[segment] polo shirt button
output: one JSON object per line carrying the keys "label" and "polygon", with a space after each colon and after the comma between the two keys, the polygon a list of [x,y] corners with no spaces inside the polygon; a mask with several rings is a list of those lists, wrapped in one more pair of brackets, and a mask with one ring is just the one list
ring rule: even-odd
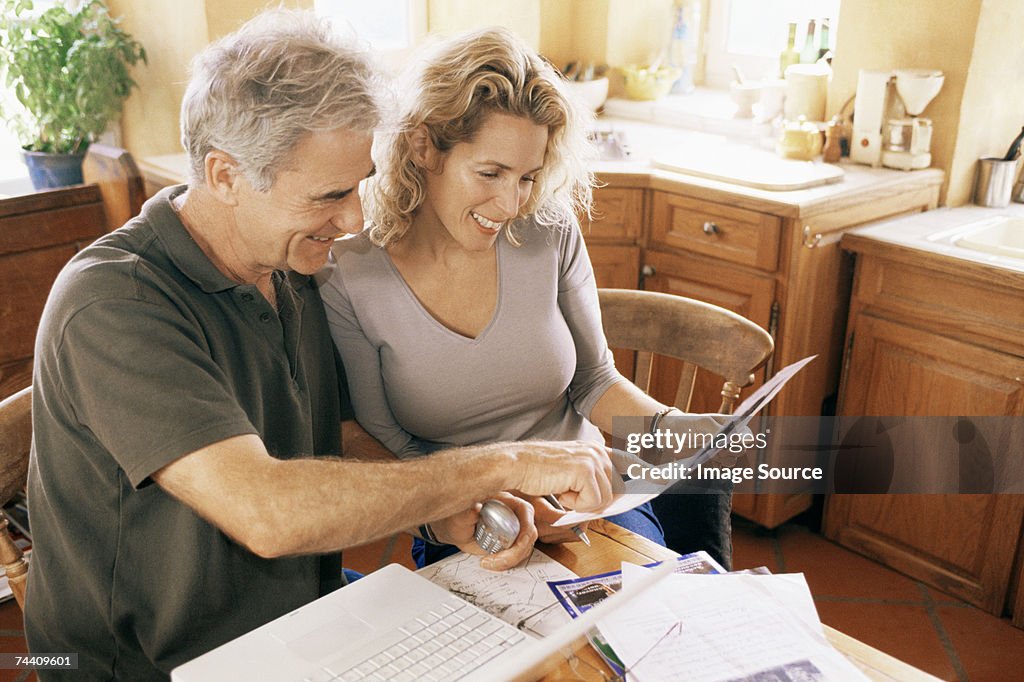
{"label": "polo shirt button", "polygon": [[264,312],[260,314],[259,318],[262,322],[266,323],[267,321],[268,323],[271,318],[271,314],[267,312]]}
{"label": "polo shirt button", "polygon": [[251,302],[254,298],[254,296],[250,293],[243,293],[241,296],[242,300],[246,302]]}

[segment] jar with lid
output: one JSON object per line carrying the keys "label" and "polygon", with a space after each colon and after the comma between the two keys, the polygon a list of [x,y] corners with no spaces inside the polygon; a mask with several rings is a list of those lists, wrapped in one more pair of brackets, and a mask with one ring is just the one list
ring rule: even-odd
{"label": "jar with lid", "polygon": [[796,121],[788,121],[785,125],[780,138],[776,146],[777,153],[786,158],[808,161],[814,159],[822,150],[822,135],[814,123],[808,121],[802,116]]}

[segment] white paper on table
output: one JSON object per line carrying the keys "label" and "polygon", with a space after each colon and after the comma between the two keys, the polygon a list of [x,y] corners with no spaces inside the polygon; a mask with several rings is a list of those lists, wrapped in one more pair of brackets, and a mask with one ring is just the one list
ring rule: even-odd
{"label": "white paper on table", "polygon": [[[610,516],[628,511],[658,496],[679,481],[673,480],[655,482],[656,479],[638,479],[625,481],[623,492],[614,495],[611,503],[601,510],[593,512],[582,512],[570,511],[550,525],[557,527],[580,524],[586,521]],[[720,433],[730,433],[747,425],[756,414],[768,404],[788,381],[818,355],[812,355],[789,365],[781,370],[744,400],[737,408],[732,419],[724,425]],[[708,461],[719,452],[719,448],[710,445],[690,456],[662,466],[666,468],[673,466],[695,467]]]}
{"label": "white paper on table", "polygon": [[542,637],[549,634],[570,620],[570,616],[560,607],[554,594],[547,586],[546,582],[578,578],[577,574],[535,548],[529,559],[515,568],[504,571],[493,571],[480,567],[480,557],[461,552],[418,570],[418,573],[463,599],[521,629]]}
{"label": "white paper on table", "polygon": [[[855,667],[827,643],[802,574],[768,575],[737,574],[719,575],[679,574],[668,577],[657,590],[640,596],[600,622],[599,629],[638,682],[654,680],[736,681],[762,672],[766,680],[772,670],[784,670],[789,678],[815,680],[866,680]],[[623,564],[623,585],[646,568]],[[665,637],[675,625],[678,631]]]}

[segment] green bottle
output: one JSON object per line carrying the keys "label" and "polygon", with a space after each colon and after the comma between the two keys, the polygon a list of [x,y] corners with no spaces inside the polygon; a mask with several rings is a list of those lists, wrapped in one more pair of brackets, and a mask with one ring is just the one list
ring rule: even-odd
{"label": "green bottle", "polygon": [[805,43],[800,53],[800,63],[814,63],[818,57],[818,48],[815,42],[815,29],[816,27],[815,20],[811,19],[808,22],[807,34],[805,39]]}
{"label": "green bottle", "polygon": [[822,21],[819,33],[819,47],[817,59],[824,57],[830,52],[829,41],[829,28],[828,19],[826,18],[821,20]]}
{"label": "green bottle", "polygon": [[788,38],[786,48],[781,52],[779,62],[779,77],[784,79],[786,68],[789,66],[800,62],[800,54],[795,47],[797,24],[794,22],[788,24]]}

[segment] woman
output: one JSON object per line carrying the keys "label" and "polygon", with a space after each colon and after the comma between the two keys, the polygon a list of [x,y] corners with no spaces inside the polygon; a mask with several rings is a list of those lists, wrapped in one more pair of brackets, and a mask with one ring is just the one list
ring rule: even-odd
{"label": "woman", "polygon": [[[463,35],[442,45],[424,59],[406,88],[398,128],[377,141],[376,172],[367,202],[372,229],[354,238],[337,242],[332,253],[336,266],[321,289],[334,339],[346,366],[358,422],[398,457],[422,455],[441,445],[524,439],[603,440],[600,430],[610,431],[612,417],[650,415],[668,410],[616,372],[603,334],[594,276],[575,216],[590,213],[592,177],[585,167],[586,135],[583,118],[564,90],[559,74],[507,30],[493,29]],[[532,500],[540,539],[552,543],[577,539],[570,530],[550,526],[562,513],[543,500]],[[664,545],[661,527],[648,506],[611,519]],[[428,563],[440,554],[431,547]]]}

